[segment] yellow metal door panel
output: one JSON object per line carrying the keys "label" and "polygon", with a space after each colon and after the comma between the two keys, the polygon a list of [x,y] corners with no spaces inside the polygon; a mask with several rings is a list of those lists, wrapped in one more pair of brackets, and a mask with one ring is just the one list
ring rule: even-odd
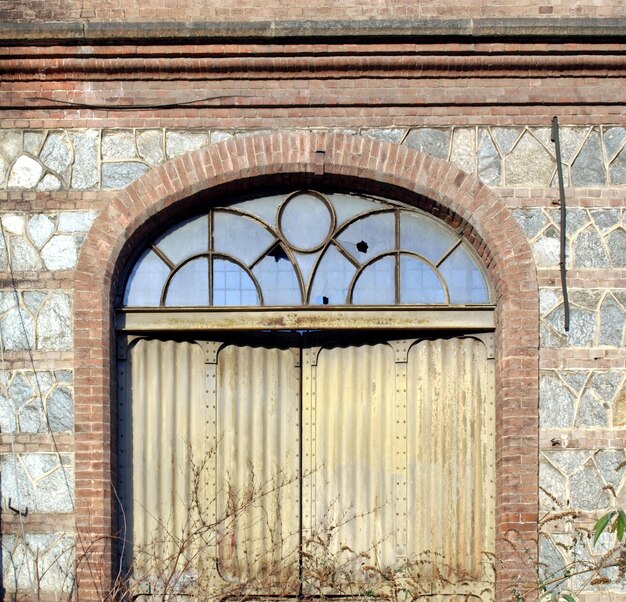
{"label": "yellow metal door panel", "polygon": [[138,340],[129,350],[130,369],[126,373],[130,377],[131,399],[121,403],[119,420],[120,426],[118,453],[127,531],[129,542],[127,550],[133,558],[133,575],[139,581],[148,576],[153,579],[190,570],[184,559],[176,557],[181,542],[196,529],[198,516],[194,501],[194,493],[204,496],[205,491],[194,492],[194,465],[206,455],[205,415],[204,358],[202,349],[194,343],[152,340]]}
{"label": "yellow metal door panel", "polygon": [[299,350],[228,345],[219,352],[217,367],[217,462],[216,471],[217,517],[223,521],[219,528],[218,570],[223,579],[236,584],[253,584],[261,590],[278,587],[291,587],[297,591],[299,531],[300,527],[299,473],[300,393]]}
{"label": "yellow metal door panel", "polygon": [[362,565],[395,566],[395,474],[393,449],[394,443],[395,414],[394,352],[387,344],[344,347],[329,347],[319,350],[312,384],[314,392],[310,408],[304,408],[305,416],[309,412],[314,434],[311,463],[313,485],[304,504],[312,504],[311,519],[307,532],[309,558],[304,567],[309,567],[308,582],[310,588],[324,585],[315,571],[326,561],[333,563],[336,568],[330,590],[349,594],[341,588],[362,584],[366,579],[366,571],[362,570]]}
{"label": "yellow metal door panel", "polygon": [[[407,371],[408,461],[408,547],[419,559],[427,561],[421,571],[434,580],[437,572],[454,582],[469,581],[484,582],[490,578],[485,571],[486,555],[494,552],[495,500],[495,446],[493,363],[487,359],[486,349],[482,341],[456,338],[417,342],[409,351]],[[477,583],[475,591],[482,592],[482,585]]]}

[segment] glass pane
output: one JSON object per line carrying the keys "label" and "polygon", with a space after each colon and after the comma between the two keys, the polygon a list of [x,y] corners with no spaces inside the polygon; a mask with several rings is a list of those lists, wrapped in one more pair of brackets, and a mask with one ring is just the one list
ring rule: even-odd
{"label": "glass pane", "polygon": [[327,204],[317,197],[309,194],[301,194],[292,198],[287,202],[282,211],[280,224],[282,232],[288,242],[293,246],[303,250],[314,249],[324,242],[329,236],[332,223],[332,216]]}
{"label": "glass pane", "polygon": [[395,216],[392,212],[369,216],[361,219],[351,225],[341,234],[337,238],[341,245],[360,263],[365,263],[380,253],[395,250]]}
{"label": "glass pane", "polygon": [[159,306],[163,286],[170,271],[168,267],[158,256],[154,251],[147,249],[133,267],[127,283],[123,302],[124,306]]}
{"label": "glass pane", "polygon": [[165,304],[167,306],[209,306],[208,265],[208,258],[198,258],[184,265],[172,278],[169,284]]}
{"label": "glass pane", "polygon": [[484,303],[489,303],[489,292],[483,275],[476,263],[464,247],[460,246],[443,262],[439,269],[447,283],[451,304]]}
{"label": "glass pane", "polygon": [[214,251],[235,257],[245,264],[250,265],[261,253],[267,249],[275,238],[260,224],[252,219],[230,213],[215,211],[214,216],[213,235]]}
{"label": "glass pane", "polygon": [[252,306],[259,305],[258,293],[253,281],[247,273],[239,266],[229,261],[220,259],[215,259],[213,265],[213,306]]}
{"label": "glass pane", "polygon": [[388,207],[387,203],[344,194],[333,194],[328,197],[335,210],[338,227],[350,219],[362,213],[377,209]]}
{"label": "glass pane", "polygon": [[378,304],[391,305],[395,304],[395,257],[389,256],[381,259],[366,267],[360,275],[355,284],[352,297],[352,303],[356,305],[371,305]]}
{"label": "glass pane", "polygon": [[178,264],[190,256],[208,251],[208,217],[205,215],[198,217],[189,219],[182,222],[171,229],[158,239],[155,244],[174,264]]}
{"label": "glass pane", "polygon": [[253,272],[258,281],[262,291],[264,305],[302,305],[300,290],[296,273],[290,261],[285,258],[267,256],[254,267]]}
{"label": "glass pane", "polygon": [[301,253],[293,252],[299,269],[306,287],[308,286],[312,271],[318,258],[322,251],[314,253]]}
{"label": "glass pane", "polygon": [[429,304],[442,304],[446,302],[444,289],[437,275],[433,269],[422,261],[413,257],[401,256],[400,261],[400,303]]}
{"label": "glass pane", "polygon": [[347,304],[347,295],[350,283],[357,269],[333,246],[330,246],[320,261],[314,277],[308,302],[312,305],[324,305]]}
{"label": "glass pane", "polygon": [[278,210],[286,195],[274,195],[276,196],[266,197],[249,201],[242,202],[235,205],[237,209],[250,213],[260,218],[274,229],[276,225]]}
{"label": "glass pane", "polygon": [[400,220],[400,249],[412,251],[421,255],[436,264],[444,255],[458,240],[456,236],[438,224],[432,219],[422,215],[403,211]]}

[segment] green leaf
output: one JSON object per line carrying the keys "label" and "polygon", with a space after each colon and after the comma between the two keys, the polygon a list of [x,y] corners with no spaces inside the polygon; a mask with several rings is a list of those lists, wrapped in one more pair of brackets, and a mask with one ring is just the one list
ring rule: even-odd
{"label": "green leaf", "polygon": [[557,593],[554,589],[551,594],[551,602],[557,602]]}
{"label": "green leaf", "polygon": [[616,526],[617,538],[619,542],[623,539],[626,528],[626,514],[623,510],[619,510],[618,515],[616,521]]}
{"label": "green leaf", "polygon": [[593,544],[595,546],[601,534],[605,531],[611,520],[615,514],[615,511],[611,511],[598,519],[593,528],[594,537]]}
{"label": "green leaf", "polygon": [[576,602],[575,598],[570,594],[567,593],[562,595],[562,597],[565,602]]}

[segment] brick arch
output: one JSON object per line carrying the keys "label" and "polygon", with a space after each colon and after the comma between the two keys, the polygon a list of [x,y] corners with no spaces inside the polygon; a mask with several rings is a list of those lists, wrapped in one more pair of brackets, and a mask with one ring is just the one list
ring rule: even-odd
{"label": "brick arch", "polygon": [[[92,552],[103,553],[103,574],[95,578],[93,564],[79,563],[77,574],[81,600],[99,599],[99,583],[106,582],[111,568],[111,553],[102,543],[111,532],[114,501],[111,446],[112,422],[111,410],[114,327],[112,323],[113,297],[117,276],[146,225],[195,203],[206,203],[212,192],[219,191],[221,198],[271,182],[338,182],[424,207],[461,229],[483,256],[496,292],[497,384],[497,523],[500,536],[512,530],[526,539],[537,538],[538,453],[538,287],[530,246],[502,199],[495,192],[451,164],[406,147],[362,137],[324,133],[286,132],[231,139],[179,157],[153,169],[121,192],[99,214],[83,246],[75,277],[76,519],[79,540],[86,544],[103,535]],[[504,599],[504,589],[519,577],[532,579],[532,569],[524,568],[522,556],[501,541],[498,545],[498,599]]]}

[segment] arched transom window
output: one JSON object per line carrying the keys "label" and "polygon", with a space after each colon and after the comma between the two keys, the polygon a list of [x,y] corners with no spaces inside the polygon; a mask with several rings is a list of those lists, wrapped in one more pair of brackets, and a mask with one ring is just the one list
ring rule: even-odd
{"label": "arched transom window", "polygon": [[435,305],[448,306],[485,305],[491,302],[489,287],[478,260],[467,242],[451,229],[422,211],[389,201],[344,194],[327,194],[306,191],[285,195],[269,196],[215,209],[177,224],[149,243],[130,273],[124,295],[124,307],[221,307],[351,305]]}

